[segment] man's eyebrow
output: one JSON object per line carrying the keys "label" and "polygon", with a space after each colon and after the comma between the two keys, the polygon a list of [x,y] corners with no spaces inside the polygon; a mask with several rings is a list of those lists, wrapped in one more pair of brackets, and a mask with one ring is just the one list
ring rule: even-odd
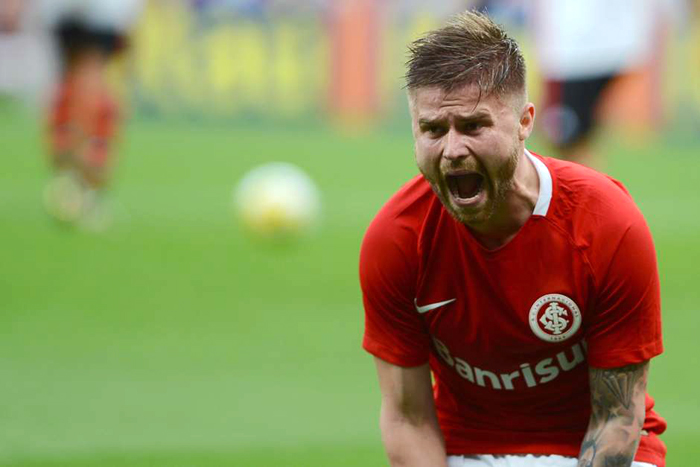
{"label": "man's eyebrow", "polygon": [[445,118],[436,116],[434,117],[422,117],[418,119],[419,124],[430,124],[440,122],[445,120]]}
{"label": "man's eyebrow", "polygon": [[[461,115],[457,115],[457,120],[462,121],[469,121],[489,119],[491,118],[491,114],[488,111],[482,110],[474,113]],[[443,116],[434,115],[436,116],[424,116],[419,118],[418,123],[421,124],[427,124],[438,123],[447,119]]]}

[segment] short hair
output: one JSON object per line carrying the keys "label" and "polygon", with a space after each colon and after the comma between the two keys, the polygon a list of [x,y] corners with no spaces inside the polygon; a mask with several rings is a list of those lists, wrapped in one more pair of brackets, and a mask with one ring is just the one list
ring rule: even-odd
{"label": "short hair", "polygon": [[469,84],[476,84],[479,88],[481,96],[487,96],[491,94],[502,95],[525,91],[525,63],[517,42],[506,34],[503,28],[495,23],[485,15],[476,11],[467,11],[453,17],[447,26],[430,32],[413,42],[409,47],[409,58],[407,63],[406,88],[410,91],[425,87],[440,87],[447,92]]}

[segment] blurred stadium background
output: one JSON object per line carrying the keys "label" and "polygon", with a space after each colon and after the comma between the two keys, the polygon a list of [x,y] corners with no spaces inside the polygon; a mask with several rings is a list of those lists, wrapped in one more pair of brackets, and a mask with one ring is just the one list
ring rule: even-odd
{"label": "blurred stadium background", "polygon": [[[384,201],[415,172],[402,77],[407,42],[469,5],[469,1],[376,1],[148,0],[132,36],[133,48],[111,71],[129,114],[121,139],[112,196],[117,206],[113,228],[101,234],[58,228],[42,210],[41,194],[48,177],[43,111],[52,79],[45,32],[30,29],[17,36],[0,36],[0,398],[0,466],[272,466],[385,466],[378,427],[379,396],[372,359],[359,348],[364,320],[357,277],[357,256],[364,229]],[[700,24],[697,1],[678,11],[659,36],[657,60],[621,86],[604,106],[606,126],[595,144],[605,161],[603,169],[626,184],[648,219],[657,244],[663,293],[665,354],[654,360],[650,388],[669,427],[665,435],[669,467],[700,465],[700,374],[697,370],[700,290],[696,283],[700,274]],[[314,237],[286,246],[265,245],[245,237],[231,211],[231,191],[242,174],[268,161],[288,161],[301,167],[320,185],[324,210],[322,227]],[[530,34],[514,1],[501,1],[491,11],[519,38],[528,57],[532,98],[537,104],[541,87]],[[535,135],[529,149],[554,156],[542,137]]]}

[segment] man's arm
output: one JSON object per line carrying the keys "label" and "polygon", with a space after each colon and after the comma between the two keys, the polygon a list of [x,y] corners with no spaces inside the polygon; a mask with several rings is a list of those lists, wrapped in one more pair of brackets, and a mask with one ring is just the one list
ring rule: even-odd
{"label": "man's arm", "polygon": [[446,454],[443,437],[438,424],[434,403],[430,370],[427,364],[417,367],[406,368],[397,366],[375,357],[382,399],[380,421],[383,442],[392,467],[417,466],[428,466],[435,467],[446,466]]}
{"label": "man's arm", "polygon": [[628,467],[632,464],[639,442],[645,417],[645,398],[649,361],[613,369],[589,368],[591,400],[591,414],[588,428],[581,446],[578,467]]}

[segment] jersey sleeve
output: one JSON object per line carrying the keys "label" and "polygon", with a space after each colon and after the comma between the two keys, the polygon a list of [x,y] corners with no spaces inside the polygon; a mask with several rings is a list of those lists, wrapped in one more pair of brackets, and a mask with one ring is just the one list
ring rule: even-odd
{"label": "jersey sleeve", "polygon": [[[613,368],[643,362],[663,352],[661,325],[660,294],[659,280],[655,250],[651,234],[642,216],[635,208],[635,215],[632,221],[612,250],[612,255],[607,268],[600,277],[598,286],[599,290],[592,321],[586,333],[589,364],[594,367],[603,368]],[[602,242],[609,242],[610,238],[603,238]]]}
{"label": "jersey sleeve", "polygon": [[415,293],[417,258],[415,233],[406,226],[401,226],[398,220],[385,219],[378,217],[371,224],[364,238],[360,255],[360,282],[362,290],[365,315],[365,328],[363,342],[363,348],[370,353],[388,362],[399,366],[408,367],[422,365],[428,361],[430,345],[429,336],[425,325],[414,307],[413,300]]}

